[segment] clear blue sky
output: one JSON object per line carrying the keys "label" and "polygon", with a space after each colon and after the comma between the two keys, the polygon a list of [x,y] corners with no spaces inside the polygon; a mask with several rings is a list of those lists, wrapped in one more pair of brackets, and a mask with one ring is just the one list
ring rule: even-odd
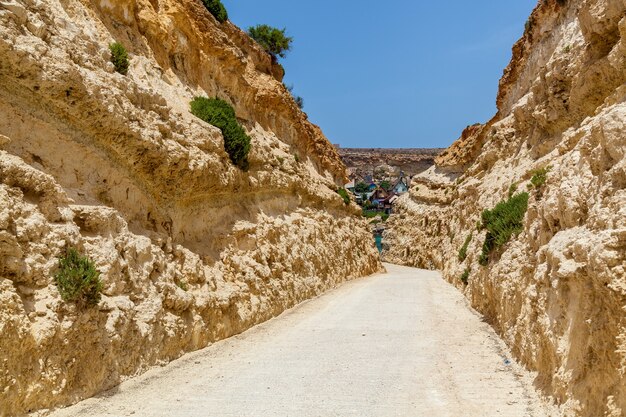
{"label": "clear blue sky", "polygon": [[282,62],[286,70],[285,84],[294,84],[294,93],[303,97],[306,111],[311,121],[319,125],[331,142],[347,147],[446,147],[458,137],[466,125],[489,120],[496,113],[495,100],[499,78],[510,59],[512,45],[522,34],[525,22],[537,1],[533,0],[459,0],[437,1],[402,0],[379,1],[367,0],[223,0],[232,22],[244,29],[255,24],[265,23],[281,28],[286,27],[288,34],[294,38],[292,51]]}

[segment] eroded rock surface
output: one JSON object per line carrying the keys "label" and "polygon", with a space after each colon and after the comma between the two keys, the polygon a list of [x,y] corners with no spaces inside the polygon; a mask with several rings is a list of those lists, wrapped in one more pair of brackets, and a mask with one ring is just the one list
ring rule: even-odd
{"label": "eroded rock surface", "polygon": [[407,176],[412,176],[422,172],[434,165],[435,157],[443,150],[437,148],[431,149],[425,148],[405,149],[399,148],[395,149],[377,148],[340,148],[338,152],[346,166],[351,172],[360,176],[372,175],[379,169],[384,167],[387,171],[399,175],[401,171]]}
{"label": "eroded rock surface", "polygon": [[[475,308],[484,314],[527,368],[538,371],[537,386],[557,401],[567,416],[621,416],[626,414],[626,147],[626,3],[622,0],[596,0],[562,1],[541,1],[528,21],[526,33],[514,47],[512,61],[501,80],[497,114],[488,124],[469,127],[458,142],[437,158],[435,167],[414,180],[410,194],[402,198],[389,222],[385,240],[387,261],[442,270],[446,279],[462,289]],[[531,197],[522,232],[493,254],[487,267],[478,263],[486,231],[476,229],[483,209],[491,209],[510,194],[527,191]],[[533,171],[550,166],[545,185],[528,189]],[[459,251],[469,234],[473,236],[464,261],[460,262]],[[468,286],[461,283],[463,272],[469,271]]]}
{"label": "eroded rock surface", "polygon": [[[13,415],[72,403],[118,384],[123,379],[244,330],[347,280],[381,270],[376,248],[355,206],[346,206],[334,190],[345,181],[345,169],[335,149],[298,108],[280,80],[283,72],[242,32],[230,23],[218,24],[198,0],[89,1],[85,0],[0,0],[0,286],[0,415]],[[75,247],[93,259],[104,281],[104,296],[97,308],[84,310],[62,301],[52,279],[59,257],[68,247]],[[253,140],[248,173],[233,166],[223,148],[222,132],[189,114],[189,103],[195,95],[218,96],[230,102]],[[107,46],[116,40],[124,44],[131,55],[129,75],[115,73]]]}

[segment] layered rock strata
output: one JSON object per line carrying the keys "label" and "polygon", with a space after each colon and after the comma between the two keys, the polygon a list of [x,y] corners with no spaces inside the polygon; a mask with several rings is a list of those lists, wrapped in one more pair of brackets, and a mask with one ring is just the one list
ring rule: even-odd
{"label": "layered rock strata", "polygon": [[[0,273],[0,415],[13,415],[70,404],[112,387],[125,378],[242,331],[347,280],[380,271],[381,265],[373,241],[355,206],[346,206],[334,190],[345,181],[345,169],[336,151],[317,127],[309,122],[280,81],[282,73],[266,53],[230,22],[219,24],[197,0],[151,0],[94,2],[87,0],[0,0]],[[102,300],[95,309],[81,309],[62,300],[52,278],[60,255],[71,246],[93,259],[104,284]],[[189,103],[194,96],[217,96],[231,103],[252,141],[249,170],[245,173],[230,163],[220,130],[190,115]],[[113,71],[108,45],[115,41],[123,43],[130,53],[130,68],[127,77]]]}
{"label": "layered rock strata", "polygon": [[[513,58],[500,83],[497,114],[488,124],[471,126],[455,144],[436,159],[436,166],[414,180],[410,193],[399,201],[385,236],[385,259],[392,262],[442,270],[446,279],[463,290],[473,306],[496,328],[515,354],[527,367],[538,372],[536,385],[560,404],[565,416],[620,416],[626,413],[626,179],[626,2],[621,0],[540,1],[528,21],[525,34],[513,48]],[[523,221],[523,230],[491,255],[487,266],[478,264],[486,232],[479,227],[482,211],[519,192],[528,192],[531,200]],[[530,181],[537,171],[549,167],[545,184],[533,186]],[[471,234],[466,259],[459,255],[460,248]]]}
{"label": "layered rock strata", "polygon": [[385,168],[390,173],[398,175],[402,172],[407,176],[412,176],[422,172],[434,165],[434,161],[436,157],[443,149],[429,149],[425,148],[405,149],[400,148],[396,149],[374,148],[339,148],[338,152],[348,169],[353,173],[360,176],[371,175],[381,168]]}

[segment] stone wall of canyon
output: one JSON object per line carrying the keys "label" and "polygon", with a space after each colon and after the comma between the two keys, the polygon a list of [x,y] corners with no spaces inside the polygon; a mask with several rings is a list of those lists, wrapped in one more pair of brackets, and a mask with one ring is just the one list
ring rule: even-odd
{"label": "stone wall of canyon", "polygon": [[[112,387],[125,378],[242,331],[346,280],[382,270],[378,254],[356,206],[346,206],[334,190],[345,181],[345,168],[333,146],[298,108],[280,80],[282,73],[266,53],[230,22],[219,24],[197,0],[86,0],[0,0],[0,313],[0,415],[13,415],[70,404]],[[97,308],[82,310],[62,301],[52,279],[60,254],[74,246],[94,260],[104,282],[104,296]],[[249,171],[243,172],[230,163],[220,131],[189,114],[189,101],[196,95],[219,97],[231,103],[252,139]],[[131,66],[127,77],[114,72],[107,46],[116,40],[129,49]]]}
{"label": "stone wall of canyon", "polygon": [[[536,385],[560,404],[565,416],[624,416],[626,410],[626,4],[624,0],[541,0],[529,19],[524,36],[514,47],[512,60],[500,83],[497,115],[485,125],[470,126],[458,141],[436,159],[436,166],[414,180],[411,192],[400,200],[386,232],[384,258],[391,262],[442,270],[446,279],[464,291],[473,306],[496,328],[518,358],[530,369],[537,371]],[[517,193],[527,191],[531,196],[522,231],[495,253],[485,267],[478,262],[486,231],[477,229],[483,209],[491,209],[500,201],[507,199],[512,185],[517,185]],[[551,166],[546,183],[539,188],[527,186],[535,170]],[[472,234],[465,261],[460,261],[459,251],[467,237]],[[469,272],[467,286],[460,280],[465,271]]]}

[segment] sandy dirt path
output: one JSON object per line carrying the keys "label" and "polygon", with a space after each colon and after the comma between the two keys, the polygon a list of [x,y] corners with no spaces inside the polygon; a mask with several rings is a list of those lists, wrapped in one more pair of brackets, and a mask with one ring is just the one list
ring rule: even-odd
{"label": "sandy dirt path", "polygon": [[489,326],[472,310],[459,292],[441,279],[438,273],[388,265],[388,273],[351,282],[317,299],[305,303],[266,323],[239,335],[124,383],[116,389],[58,412],[53,416],[112,416],[275,417],[390,416],[467,417],[503,416],[507,417],[552,415],[543,406],[532,386],[532,377],[512,361],[506,347]]}

